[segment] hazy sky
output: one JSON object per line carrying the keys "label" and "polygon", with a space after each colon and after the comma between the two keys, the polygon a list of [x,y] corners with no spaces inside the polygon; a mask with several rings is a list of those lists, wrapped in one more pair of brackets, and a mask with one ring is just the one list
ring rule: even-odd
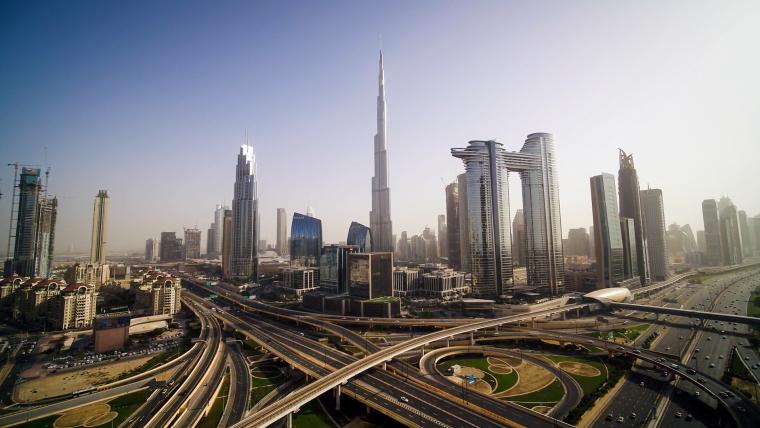
{"label": "hazy sky", "polygon": [[[702,229],[701,200],[726,194],[751,216],[760,213],[760,56],[760,1],[630,1],[540,1],[262,2],[116,1],[0,2],[0,161],[43,165],[47,146],[51,193],[60,198],[56,245],[58,251],[88,251],[93,199],[99,189],[108,189],[111,199],[110,249],[141,250],[147,237],[196,225],[206,233],[216,203],[231,203],[236,155],[247,128],[257,155],[263,239],[274,241],[277,206],[304,212],[309,203],[322,220],[326,243],[344,240],[351,220],[369,224],[378,47],[381,42],[385,54],[391,199],[394,232],[418,233],[445,211],[444,186],[463,170],[461,161],[450,156],[449,148],[465,146],[469,139],[497,139],[511,150],[519,150],[527,133],[554,132],[557,147],[563,230],[591,224],[589,177],[603,171],[617,174],[617,146],[634,154],[642,187],[663,188],[667,222],[690,223],[695,230]],[[12,175],[4,166],[0,188],[0,253],[5,249]],[[520,206],[519,177],[512,174],[512,213]]]}

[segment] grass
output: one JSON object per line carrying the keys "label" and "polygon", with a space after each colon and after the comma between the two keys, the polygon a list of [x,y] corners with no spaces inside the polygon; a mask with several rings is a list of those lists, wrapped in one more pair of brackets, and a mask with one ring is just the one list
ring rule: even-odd
{"label": "grass", "polygon": [[17,425],[13,425],[13,428],[54,428],[54,422],[58,419],[59,415],[53,415],[38,419],[21,424]]}
{"label": "grass", "polygon": [[585,394],[589,394],[597,390],[607,379],[607,369],[605,364],[594,358],[587,358],[568,356],[548,355],[545,357],[555,362],[561,362],[565,361],[570,362],[574,362],[586,364],[595,368],[600,371],[600,375],[593,377],[580,376],[569,372],[565,372],[573,377],[581,387],[584,393]]}
{"label": "grass", "polygon": [[[252,386],[250,400],[250,406],[254,405],[273,390],[280,384],[285,381],[281,372],[276,365],[266,364],[264,365],[257,366],[252,370],[251,383]],[[265,377],[256,377],[258,376],[267,376]]]}
{"label": "grass", "polygon": [[754,383],[754,379],[744,363],[738,353],[732,351],[731,363],[729,367],[729,373],[735,377],[749,381]]}
{"label": "grass", "polygon": [[368,300],[367,301],[367,302],[378,303],[382,303],[395,302],[399,300],[398,297],[386,296],[382,297],[380,297]]}
{"label": "grass", "polygon": [[298,428],[328,428],[332,427],[332,423],[328,417],[324,413],[316,400],[312,400],[298,412],[294,414],[293,421],[293,427]]}
{"label": "grass", "polygon": [[201,428],[216,428],[220,421],[223,415],[225,402],[226,402],[229,389],[229,376],[225,375],[221,388],[208,414],[200,420],[196,427]]}
{"label": "grass", "polygon": [[760,317],[760,286],[758,286],[752,293],[747,305],[747,315],[754,317]]}
{"label": "grass", "polygon": [[592,333],[591,336],[601,338],[603,339],[608,337],[609,332],[612,332],[615,338],[622,338],[629,342],[632,342],[638,338],[642,332],[649,328],[650,324],[642,324],[625,329],[616,329],[605,332]]}
{"label": "grass", "polygon": [[483,380],[489,383],[494,392],[500,392],[506,390],[515,385],[518,379],[517,373],[513,370],[510,374],[501,374],[493,372],[488,369],[489,365],[485,357],[477,357],[475,358],[452,358],[439,363],[438,368],[444,373],[448,373],[450,368],[454,365],[458,365],[475,368],[482,370],[486,375]]}
{"label": "grass", "polygon": [[[564,395],[564,389],[560,380],[556,378],[553,382],[540,390],[525,394],[511,397],[508,397],[508,400],[519,404],[524,403],[555,403],[562,399]],[[531,407],[536,404],[530,404]]]}

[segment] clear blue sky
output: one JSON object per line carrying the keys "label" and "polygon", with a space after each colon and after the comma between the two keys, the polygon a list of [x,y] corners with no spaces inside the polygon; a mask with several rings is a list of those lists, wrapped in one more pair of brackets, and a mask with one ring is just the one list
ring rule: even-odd
{"label": "clear blue sky", "polygon": [[[215,203],[231,203],[236,154],[247,128],[257,154],[263,239],[274,240],[276,207],[304,211],[309,203],[323,221],[326,242],[344,240],[351,219],[368,224],[379,38],[385,52],[391,196],[394,232],[418,233],[445,210],[443,185],[462,171],[461,162],[449,156],[449,148],[464,146],[469,139],[495,138],[516,151],[529,132],[554,132],[558,151],[563,229],[591,224],[588,176],[617,170],[617,146],[634,153],[642,186],[663,188],[667,221],[701,227],[701,199],[726,194],[751,215],[760,213],[758,160],[760,156],[760,60],[756,50],[760,34],[760,3],[755,1],[519,2],[493,1],[471,2],[224,2],[116,1],[0,2],[0,161],[44,164],[45,146],[51,171],[50,192],[60,198],[57,251],[88,251],[93,199],[99,189],[108,189],[111,196],[110,246],[114,250],[142,249],[145,238],[196,225],[206,233]],[[10,207],[10,169],[1,170],[0,228],[6,229]],[[512,176],[513,211],[520,207],[519,177]],[[2,252],[6,236],[0,231]]]}

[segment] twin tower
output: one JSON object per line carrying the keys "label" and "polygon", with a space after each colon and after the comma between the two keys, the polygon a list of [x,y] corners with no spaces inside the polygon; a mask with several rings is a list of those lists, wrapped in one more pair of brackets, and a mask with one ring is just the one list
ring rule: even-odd
{"label": "twin tower", "polygon": [[563,293],[564,268],[559,193],[553,138],[549,133],[529,134],[520,152],[505,151],[502,144],[495,141],[470,141],[468,147],[451,149],[452,156],[463,160],[465,167],[464,182],[459,184],[460,216],[466,216],[460,235],[463,246],[462,256],[470,259],[464,262],[472,271],[472,292],[477,296],[493,298],[501,296],[513,285],[513,268],[508,175],[510,171],[519,173],[521,178],[523,203],[528,286],[535,287],[535,291],[547,295],[559,295]]}

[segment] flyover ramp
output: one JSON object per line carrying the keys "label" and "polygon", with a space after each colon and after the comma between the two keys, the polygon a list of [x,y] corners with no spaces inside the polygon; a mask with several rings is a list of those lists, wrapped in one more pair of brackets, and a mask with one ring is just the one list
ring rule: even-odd
{"label": "flyover ramp", "polygon": [[734,322],[756,326],[760,326],[760,318],[738,315],[714,312],[700,311],[688,309],[670,308],[650,305],[616,302],[609,302],[605,304],[612,308],[626,309],[644,312],[650,312],[681,316],[691,318],[716,320],[721,321]]}

